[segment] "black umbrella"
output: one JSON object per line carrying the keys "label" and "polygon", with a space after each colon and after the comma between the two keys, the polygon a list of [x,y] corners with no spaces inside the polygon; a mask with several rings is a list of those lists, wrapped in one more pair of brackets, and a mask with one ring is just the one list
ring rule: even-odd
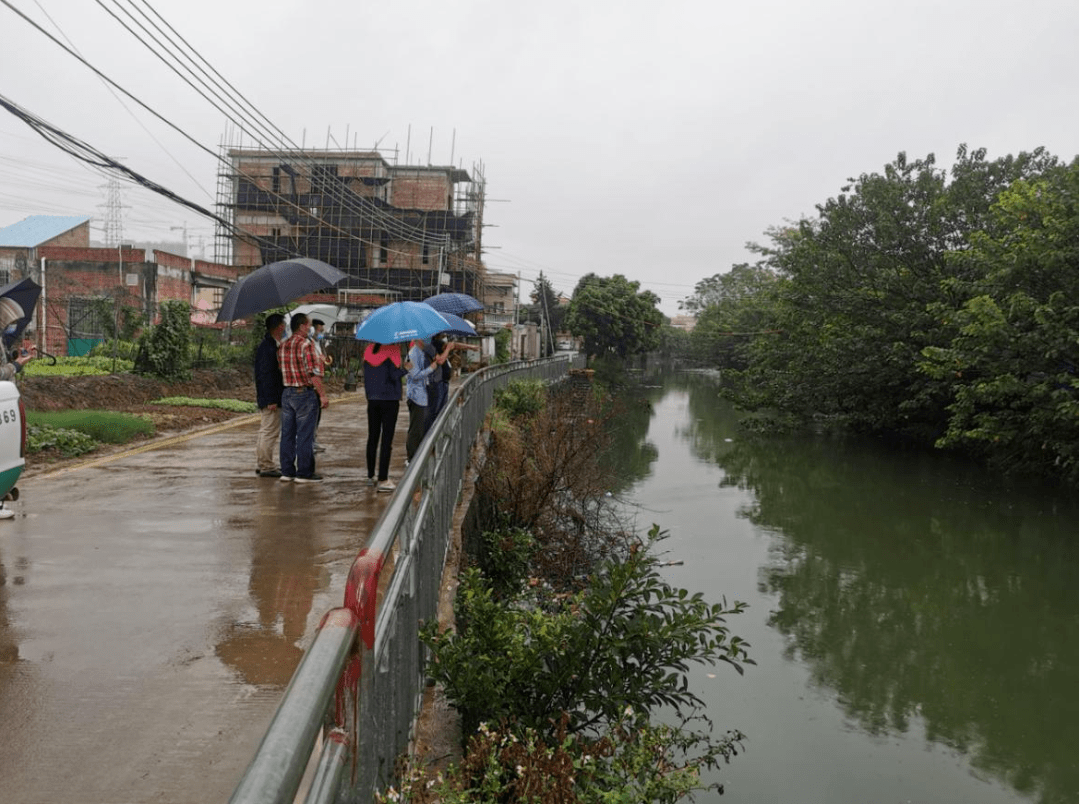
{"label": "black umbrella", "polygon": [[25,278],[0,287],[0,306],[3,299],[9,299],[18,305],[19,310],[10,309],[11,314],[21,315],[5,327],[2,334],[3,347],[8,350],[17,342],[23,331],[33,317],[36,305],[41,292],[41,286],[31,279]]}
{"label": "black umbrella", "polygon": [[311,258],[296,258],[264,265],[239,280],[227,291],[217,318],[218,322],[236,320],[260,312],[282,306],[299,297],[337,284],[348,276],[342,271],[324,262]]}

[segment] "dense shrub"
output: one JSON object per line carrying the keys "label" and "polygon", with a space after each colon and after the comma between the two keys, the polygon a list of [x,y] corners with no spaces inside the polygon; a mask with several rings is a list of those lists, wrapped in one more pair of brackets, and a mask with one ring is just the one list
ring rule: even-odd
{"label": "dense shrub", "polygon": [[65,457],[72,458],[93,451],[99,445],[92,437],[80,431],[66,428],[57,428],[45,425],[27,425],[27,452],[31,454],[45,450],[55,448]]}
{"label": "dense shrub", "polygon": [[160,304],[160,321],[141,337],[139,343],[139,356],[136,366],[136,370],[168,380],[187,379],[191,374],[190,351],[192,336],[190,317],[190,306],[186,302],[171,300]]}
{"label": "dense shrub", "polygon": [[544,406],[547,395],[546,384],[539,380],[513,380],[504,387],[494,390],[494,401],[496,409],[513,418],[535,414]]}

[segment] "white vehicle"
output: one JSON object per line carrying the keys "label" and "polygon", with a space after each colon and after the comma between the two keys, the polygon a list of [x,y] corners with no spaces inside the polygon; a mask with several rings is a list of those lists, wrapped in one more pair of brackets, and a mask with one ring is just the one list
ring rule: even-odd
{"label": "white vehicle", "polygon": [[18,490],[16,484],[25,466],[26,430],[24,405],[17,387],[12,381],[0,381],[0,519],[12,518],[15,512],[3,506],[5,501],[18,499]]}

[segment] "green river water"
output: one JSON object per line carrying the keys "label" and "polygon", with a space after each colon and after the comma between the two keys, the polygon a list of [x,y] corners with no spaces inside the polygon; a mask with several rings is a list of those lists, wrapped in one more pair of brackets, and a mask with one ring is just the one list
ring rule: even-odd
{"label": "green river water", "polygon": [[695,668],[690,679],[718,729],[738,728],[748,735],[744,751],[718,775],[727,788],[724,797],[699,796],[699,802],[978,802],[1076,802],[1078,797],[1077,495],[1004,482],[979,469],[940,455],[912,454],[879,444],[810,437],[761,440],[745,437],[709,375],[677,374],[644,389],[634,413],[623,418],[614,452],[627,477],[616,494],[635,506],[639,530],[654,522],[670,532],[666,559],[683,563],[665,570],[670,581],[711,598],[746,601],[750,609],[730,619],[731,630],[749,640],[756,663],[742,678],[727,666]]}

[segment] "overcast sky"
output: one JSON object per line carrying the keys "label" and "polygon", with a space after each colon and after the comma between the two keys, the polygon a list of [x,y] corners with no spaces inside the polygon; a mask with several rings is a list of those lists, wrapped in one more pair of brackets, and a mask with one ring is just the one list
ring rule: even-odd
{"label": "overcast sky", "polygon": [[[526,292],[541,271],[568,296],[583,273],[624,274],[662,297],[661,309],[671,316],[698,281],[751,258],[743,245],[763,240],[767,228],[814,213],[814,206],[837,194],[847,177],[879,170],[901,151],[949,166],[960,143],[986,148],[991,159],[1041,146],[1067,161],[1080,152],[1077,0],[847,0],[730,2],[609,0],[553,0],[530,4],[501,0],[215,0],[0,0],[0,94],[186,198],[209,207],[216,197],[216,160],[127,99],[122,104],[98,77],[14,13],[16,7],[213,153],[228,129],[225,115],[187,86],[105,10],[136,9],[161,16],[253,105],[297,144],[397,148],[397,160],[424,164],[485,165],[488,194],[485,262],[490,269],[520,273]],[[0,227],[34,214],[87,214],[103,239],[104,179],[47,143],[16,118],[0,110]],[[124,240],[178,240],[185,224],[196,257],[200,235],[210,257],[213,226],[193,213],[139,189],[124,193]]]}

